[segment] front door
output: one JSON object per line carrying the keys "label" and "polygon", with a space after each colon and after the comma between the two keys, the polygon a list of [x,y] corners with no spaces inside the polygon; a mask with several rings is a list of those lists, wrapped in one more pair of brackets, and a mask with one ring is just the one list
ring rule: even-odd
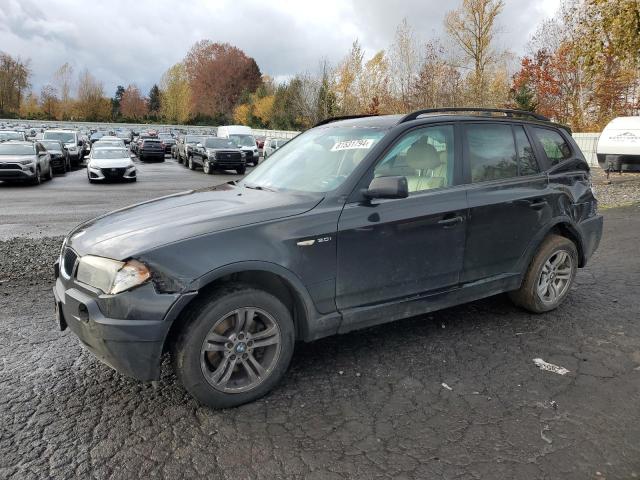
{"label": "front door", "polygon": [[410,192],[409,197],[402,199],[374,200],[369,203],[355,202],[346,204],[339,220],[337,239],[337,281],[336,304],[340,310],[404,299],[458,285],[464,254],[467,202],[464,188],[456,185],[456,147],[453,124],[415,128],[401,137],[370,173],[370,177],[401,175],[407,177]]}

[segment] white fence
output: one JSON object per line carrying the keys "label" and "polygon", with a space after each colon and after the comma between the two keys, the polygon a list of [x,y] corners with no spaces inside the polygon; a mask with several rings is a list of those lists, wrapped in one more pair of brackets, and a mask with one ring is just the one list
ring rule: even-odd
{"label": "white fence", "polygon": [[574,139],[580,148],[588,162],[592,166],[598,166],[598,163],[596,153],[597,144],[600,133],[573,133],[572,135]]}

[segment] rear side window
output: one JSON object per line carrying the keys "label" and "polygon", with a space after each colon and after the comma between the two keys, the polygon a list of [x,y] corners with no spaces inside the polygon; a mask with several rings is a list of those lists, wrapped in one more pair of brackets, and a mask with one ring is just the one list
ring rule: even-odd
{"label": "rear side window", "polygon": [[556,131],[544,128],[534,127],[533,130],[536,137],[541,144],[551,165],[555,165],[571,157],[571,150],[569,146],[560,134]]}
{"label": "rear side window", "polygon": [[469,164],[471,172],[471,181],[474,183],[492,180],[516,177],[518,173],[518,162],[514,137],[510,125],[485,123],[487,124],[468,124],[465,129],[465,135],[469,156]]}
{"label": "rear side window", "polygon": [[521,176],[532,175],[540,172],[540,170],[534,155],[532,147],[522,126],[514,126],[514,131],[518,155],[519,167],[519,173]]}

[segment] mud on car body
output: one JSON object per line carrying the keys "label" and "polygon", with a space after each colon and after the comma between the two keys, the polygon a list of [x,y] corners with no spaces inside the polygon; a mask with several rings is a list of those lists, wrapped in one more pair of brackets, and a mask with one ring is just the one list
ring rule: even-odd
{"label": "mud on car body", "polygon": [[448,109],[419,111],[411,114],[328,120],[293,139],[241,181],[172,195],[119,210],[82,224],[66,237],[56,269],[57,278],[54,290],[60,328],[69,327],[96,356],[120,372],[142,380],[158,379],[162,354],[169,351],[178,379],[197,400],[214,407],[228,407],[254,400],[272,389],[286,372],[296,341],[308,341],[507,292],[516,304],[537,314],[557,308],[569,293],[578,267],[584,266],[599,244],[603,224],[591,188],[589,168],[567,129],[529,111]]}

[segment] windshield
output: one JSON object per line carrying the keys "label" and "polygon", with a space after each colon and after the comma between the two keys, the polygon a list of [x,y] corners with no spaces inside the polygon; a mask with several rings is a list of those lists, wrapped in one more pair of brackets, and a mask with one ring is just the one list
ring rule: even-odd
{"label": "windshield", "polygon": [[189,135],[185,137],[185,143],[191,144],[195,144],[199,143],[203,141],[205,137],[203,136],[202,136]]}
{"label": "windshield", "polygon": [[129,156],[126,150],[122,149],[97,149],[92,153],[92,158],[97,159],[115,159],[128,158]]}
{"label": "windshield", "polygon": [[221,138],[210,138],[206,140],[205,145],[206,148],[212,148],[216,149],[221,148],[230,148],[235,149],[237,147],[233,140],[229,139]]}
{"label": "windshield", "polygon": [[287,143],[286,147],[278,150],[244,179],[243,183],[250,188],[279,189],[309,192],[328,192],[340,186],[373,147],[384,135],[387,131],[373,128],[334,127],[313,129],[302,134]]}
{"label": "windshield", "polygon": [[256,145],[254,137],[250,135],[246,135],[234,134],[229,136],[230,139],[234,140],[237,145],[243,147],[255,147]]}
{"label": "windshield", "polygon": [[15,140],[24,140],[23,134],[22,134],[18,132],[0,132],[0,141]]}
{"label": "windshield", "polygon": [[44,137],[45,139],[58,140],[62,141],[64,143],[71,143],[75,142],[75,137],[74,133],[70,132],[45,132]]}
{"label": "windshield", "polygon": [[158,138],[163,139],[171,139],[173,138],[171,134],[160,133],[159,135],[158,133]]}
{"label": "windshield", "polygon": [[57,141],[42,141],[40,142],[46,149],[59,150],[62,148],[61,144]]}
{"label": "windshield", "polygon": [[0,155],[32,155],[36,152],[33,145],[17,144],[4,144],[0,144]]}

